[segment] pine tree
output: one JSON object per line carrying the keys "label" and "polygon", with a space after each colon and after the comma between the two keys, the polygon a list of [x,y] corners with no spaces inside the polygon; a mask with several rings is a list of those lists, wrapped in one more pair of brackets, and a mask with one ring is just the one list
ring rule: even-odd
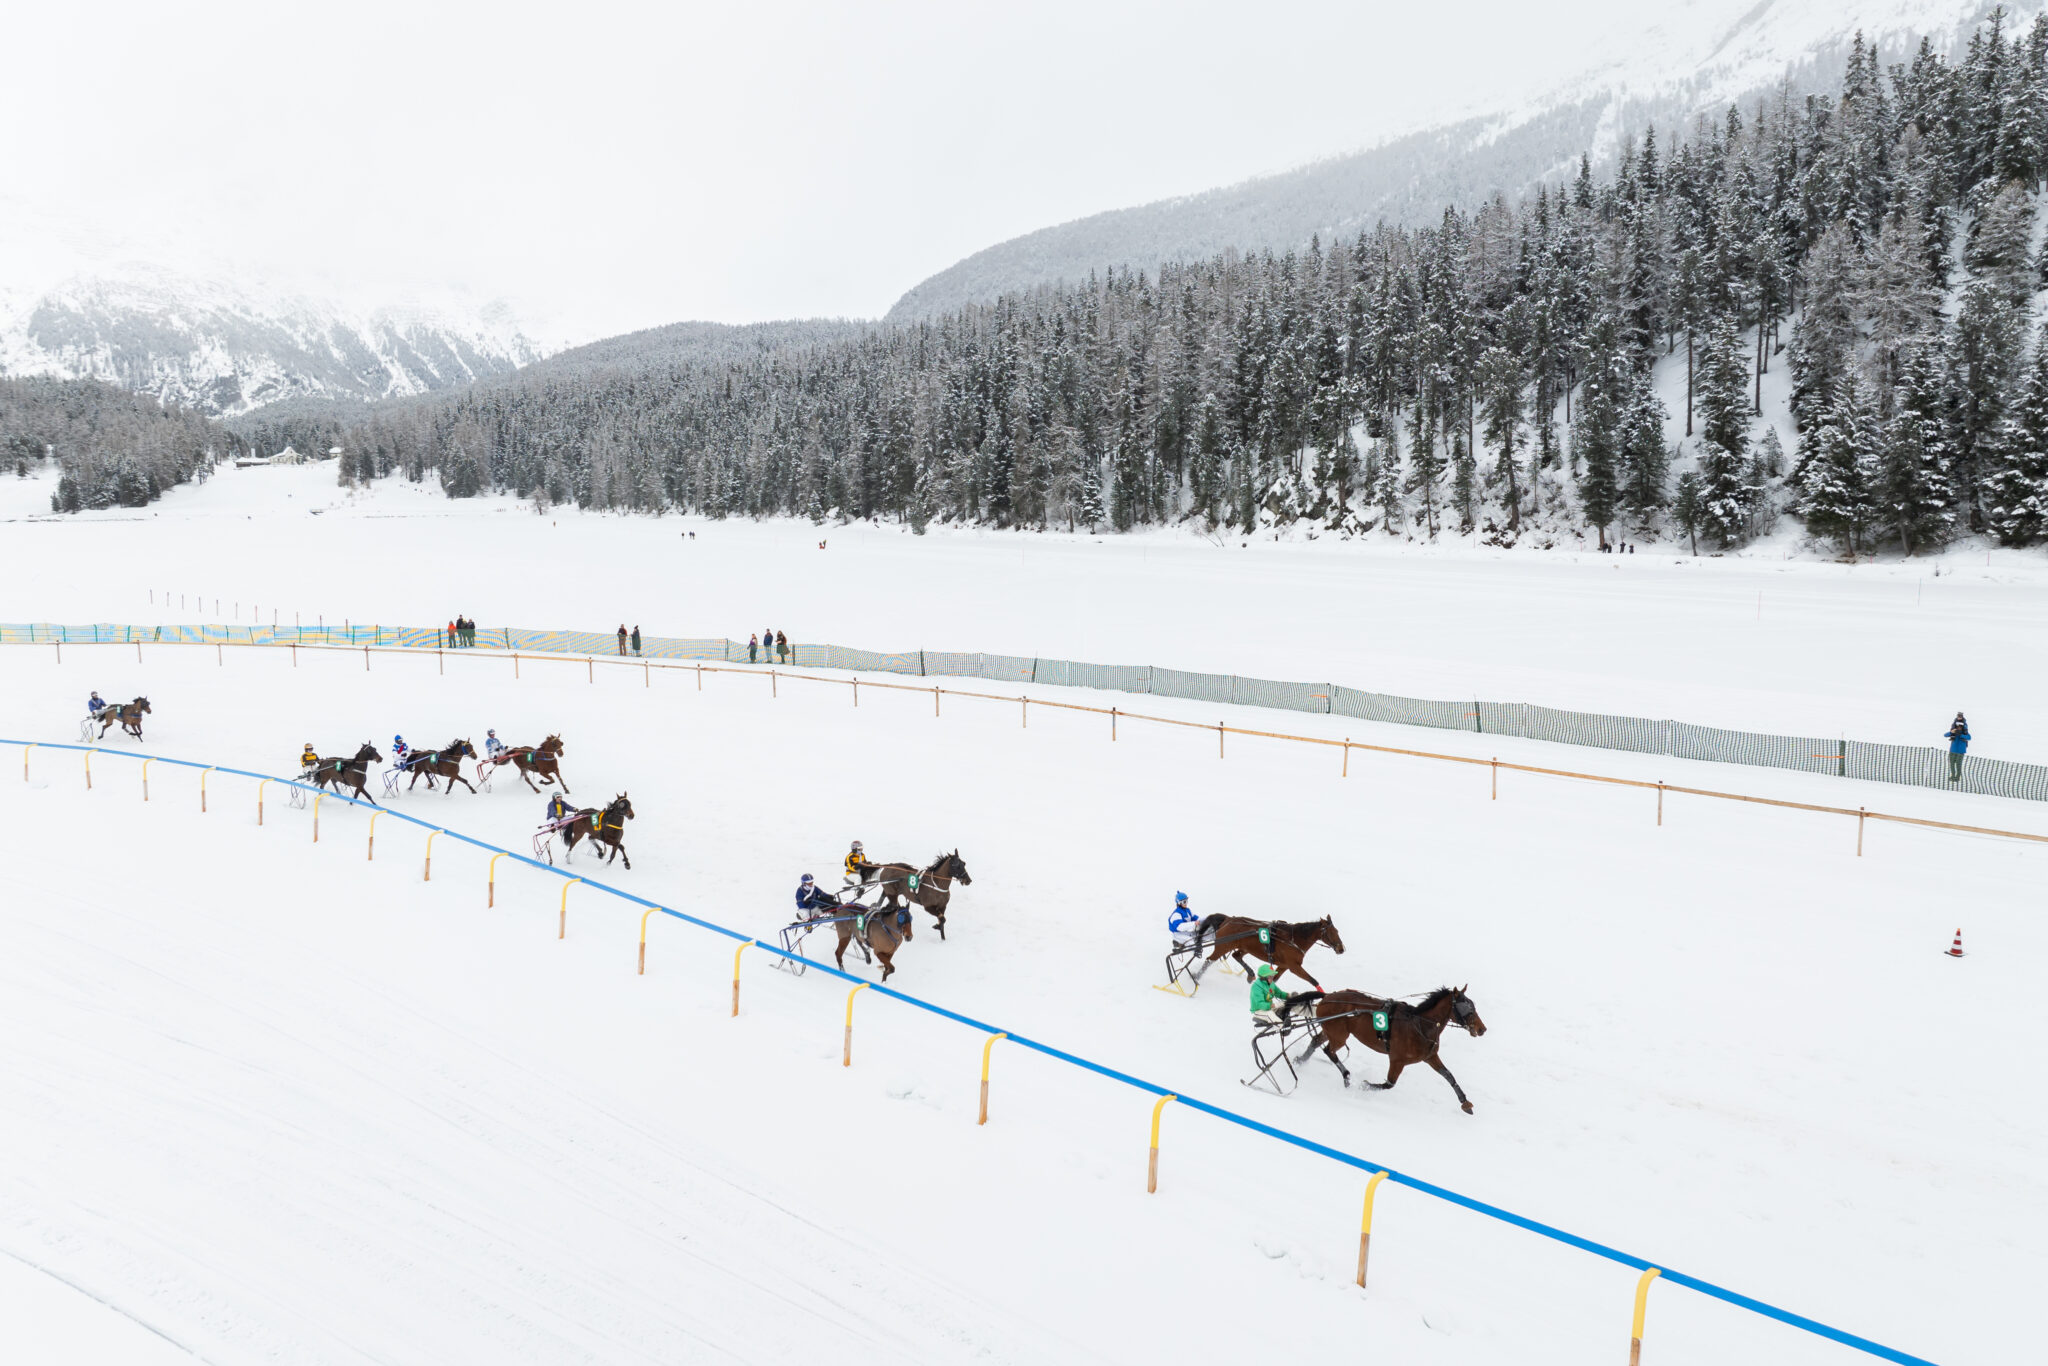
{"label": "pine tree", "polygon": [[1956,530],[1957,499],[1942,384],[1935,348],[1921,345],[1905,354],[1890,417],[1884,421],[1880,437],[1882,466],[1879,494],[1885,524],[1909,555],[1949,539]]}
{"label": "pine tree", "polygon": [[1673,520],[1687,536],[1691,554],[1698,556],[1698,531],[1703,519],[1705,504],[1704,487],[1700,472],[1688,470],[1682,473],[1678,481],[1672,508]]}
{"label": "pine tree", "polygon": [[1987,522],[1990,530],[2006,545],[2029,545],[2048,538],[2048,326],[2035,334],[2032,358],[2018,404],[2001,431],[1997,469],[1986,479]]}
{"label": "pine tree", "polygon": [[1802,441],[1803,456],[1793,475],[1798,492],[1798,507],[1811,534],[1842,540],[1851,553],[1857,553],[1863,532],[1879,515],[1878,486],[1881,476],[1872,431],[1874,416],[1853,377],[1842,384],[1825,410],[1818,414],[1813,433]]}

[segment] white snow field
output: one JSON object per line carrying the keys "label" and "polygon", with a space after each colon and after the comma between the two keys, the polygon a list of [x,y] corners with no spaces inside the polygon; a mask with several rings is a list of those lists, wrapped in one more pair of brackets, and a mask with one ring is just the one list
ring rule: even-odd
{"label": "white snow field", "polygon": [[[1774,732],[1934,746],[1956,710],[1967,710],[1981,755],[2048,763],[2048,713],[2038,705],[2039,680],[2048,668],[2048,562],[2037,552],[1957,547],[1938,557],[1851,566],[1787,559],[1781,543],[1722,559],[1676,556],[1668,547],[1627,556],[1360,542],[1212,543],[1182,531],[1121,538],[935,529],[923,539],[893,528],[535,512],[507,497],[457,501],[394,478],[353,494],[336,486],[333,465],[223,470],[203,486],[175,490],[153,508],[9,522],[0,533],[1,620],[141,622],[315,618],[431,627],[463,612],[483,625],[610,631],[622,622],[658,635],[746,637],[772,625],[796,639],[874,649],[976,650],[1310,680],[1423,697],[1476,697]],[[0,519],[48,512],[49,482],[0,477]]]}
{"label": "white snow field", "polygon": [[[193,771],[153,765],[145,805],[136,760],[63,751],[0,747],[0,805],[8,852],[0,960],[0,1251],[53,1277],[41,1293],[0,1282],[45,1324],[95,1309],[96,1325],[31,1361],[147,1361],[114,1334],[214,1362],[1228,1360],[1286,1352],[1452,1363],[1622,1360],[1635,1273],[1399,1186],[1380,1191],[1369,1292],[1352,1286],[1361,1174],[1177,1106],[1165,1110],[1159,1194],[1143,1189],[1150,1096],[999,1042],[987,1127],[974,1124],[981,1035],[868,993],[857,1002],[853,1067],[841,1067],[844,984],[783,975],[748,953],[741,1018],[729,1019],[731,942],[656,916],[639,977],[637,912],[578,886],[557,940],[561,878],[503,862],[488,910],[483,854],[443,838],[422,881],[423,831],[366,814],[328,802],[319,831],[272,786],[259,828],[251,782],[213,775],[203,816]],[[572,870],[765,938],[784,922],[798,874],[832,875],[850,839],[911,860],[958,847],[972,870],[941,944],[922,919],[891,986],[1937,1362],[2010,1359],[2035,1335],[2030,1293],[2044,1273],[2047,1028],[2033,1000],[2045,953],[2039,846],[1888,826],[1855,858],[1850,822],[1741,804],[1673,799],[1660,829],[1642,792],[1508,774],[1490,802],[1483,769],[1353,753],[1236,739],[1220,762],[1202,734],[1035,708],[1027,730],[1013,707],[874,690],[747,677],[530,664],[516,682],[503,659],[272,651],[102,647],[0,649],[8,738],[68,742],[86,689],[152,699],[145,752],[287,774],[300,747],[562,733],[576,799],[632,793],[631,868]],[[1309,960],[1323,983],[1399,994],[1468,983],[1488,1030],[1444,1045],[1475,1114],[1424,1068],[1385,1093],[1346,1088],[1318,1061],[1288,1100],[1251,1092],[1243,984],[1215,976],[1192,1001],[1154,992],[1175,888],[1203,910],[1337,920],[1348,952]],[[1867,1356],[1668,1284],[1651,1291],[1647,1363],[1847,1363]],[[1575,750],[1590,768],[1729,788],[2041,829],[2026,804]],[[542,799],[502,777],[488,795],[410,793],[402,810],[523,850]],[[32,602],[115,598],[98,530],[31,528],[53,554]],[[366,575],[408,594],[390,539],[366,518]],[[503,553],[488,607],[549,580]],[[718,624],[779,609],[705,594],[696,610]],[[250,567],[260,585],[316,569],[306,551]],[[820,611],[828,637],[892,636],[900,604],[875,631]],[[1477,745],[1493,738],[1387,729],[1363,738]],[[644,524],[590,521],[580,535],[644,536]],[[1239,624],[1220,614],[1194,662]],[[1960,923],[1970,957],[1941,954]]]}

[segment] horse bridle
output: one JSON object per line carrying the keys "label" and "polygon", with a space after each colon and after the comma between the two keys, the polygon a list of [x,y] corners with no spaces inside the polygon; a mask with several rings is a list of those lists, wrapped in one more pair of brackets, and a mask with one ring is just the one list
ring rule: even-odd
{"label": "horse bridle", "polygon": [[1476,1008],[1468,998],[1461,995],[1453,1000],[1454,1022],[1471,1034],[1470,1020],[1477,1016]]}

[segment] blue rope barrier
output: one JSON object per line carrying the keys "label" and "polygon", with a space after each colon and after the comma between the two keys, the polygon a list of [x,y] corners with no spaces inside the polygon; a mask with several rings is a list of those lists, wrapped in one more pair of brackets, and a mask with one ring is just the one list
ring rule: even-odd
{"label": "blue rope barrier", "polygon": [[[1386,1172],[1389,1181],[1638,1271],[1658,1267],[1662,1279],[1901,1366],[1937,1366],[1931,1360],[1910,1354],[1651,1261],[1290,1132],[973,1017],[760,941],[755,937],[585,877],[582,884],[732,940],[750,942],[763,951],[851,983],[865,983],[872,992],[985,1033],[1005,1033],[1009,1042],[1155,1096],[1173,1095],[1181,1105],[1366,1173]],[[88,745],[21,741],[0,736],[0,744],[110,754],[276,782],[310,792],[319,790],[308,784],[257,772]],[[387,807],[326,791],[344,803],[373,810],[557,876],[568,876],[564,869]]]}

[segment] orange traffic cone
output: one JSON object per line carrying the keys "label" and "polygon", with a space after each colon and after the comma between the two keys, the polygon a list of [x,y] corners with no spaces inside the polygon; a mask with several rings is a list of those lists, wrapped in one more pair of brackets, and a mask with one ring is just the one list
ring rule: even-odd
{"label": "orange traffic cone", "polygon": [[1947,956],[1960,958],[1965,955],[1962,947],[1961,932],[1958,927],[1951,948],[1945,952]]}

